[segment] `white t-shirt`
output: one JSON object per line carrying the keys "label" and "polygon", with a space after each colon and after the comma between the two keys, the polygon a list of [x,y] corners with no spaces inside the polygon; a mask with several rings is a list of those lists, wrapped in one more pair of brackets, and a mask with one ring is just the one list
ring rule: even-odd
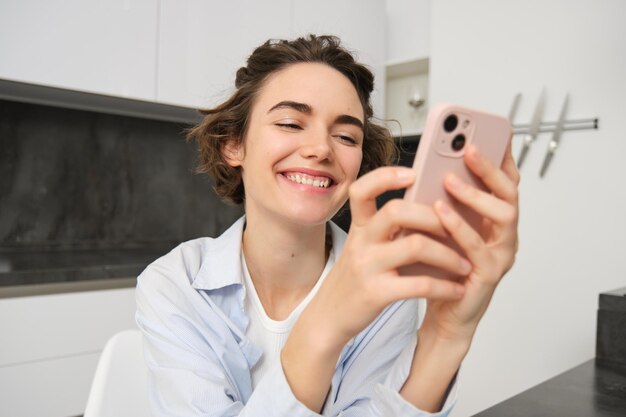
{"label": "white t-shirt", "polygon": [[252,369],[252,387],[255,388],[272,364],[280,361],[280,354],[295,323],[304,309],[316,293],[334,264],[335,259],[334,250],[330,249],[328,260],[322,273],[315,285],[306,296],[285,320],[278,321],[272,319],[267,315],[256,290],[247,267],[243,251],[241,253],[242,269],[244,277],[245,295],[244,307],[249,317],[250,321],[245,333],[249,340],[262,349],[263,354],[259,361]]}

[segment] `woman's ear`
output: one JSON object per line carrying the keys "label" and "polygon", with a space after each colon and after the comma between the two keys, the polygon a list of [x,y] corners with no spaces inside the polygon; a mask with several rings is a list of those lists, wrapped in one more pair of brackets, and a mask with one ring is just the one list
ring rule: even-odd
{"label": "woman's ear", "polygon": [[244,153],[243,148],[243,143],[235,139],[229,139],[224,146],[222,151],[224,158],[228,164],[232,167],[238,167],[242,165]]}

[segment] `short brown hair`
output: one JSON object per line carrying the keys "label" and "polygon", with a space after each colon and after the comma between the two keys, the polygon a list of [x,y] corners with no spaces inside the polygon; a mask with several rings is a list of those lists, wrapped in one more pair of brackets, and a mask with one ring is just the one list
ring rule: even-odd
{"label": "short brown hair", "polygon": [[225,145],[230,141],[242,142],[245,136],[249,118],[254,101],[268,76],[290,65],[298,63],[323,63],[339,71],[349,79],[355,88],[362,105],[365,117],[364,126],[363,156],[359,176],[378,167],[389,164],[396,155],[396,148],[389,130],[372,122],[373,112],[369,98],[374,86],[374,76],[370,70],[356,61],[351,53],[340,45],[339,37],[325,35],[321,36],[309,35],[292,40],[269,40],[255,49],[248,59],[247,65],[237,71],[235,84],[236,90],[232,96],[217,107],[201,111],[205,116],[199,124],[190,129],[187,136],[188,140],[195,140],[199,151],[199,159],[196,172],[209,174],[214,180],[214,189],[221,198],[240,205],[245,197],[240,167],[233,167],[228,164],[223,155]]}

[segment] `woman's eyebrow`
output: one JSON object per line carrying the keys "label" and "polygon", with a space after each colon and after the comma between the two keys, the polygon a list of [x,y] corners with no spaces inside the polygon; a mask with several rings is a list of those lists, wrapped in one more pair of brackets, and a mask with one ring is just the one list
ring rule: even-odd
{"label": "woman's eyebrow", "polygon": [[300,112],[307,114],[312,114],[312,109],[310,105],[293,101],[281,101],[269,109],[268,113],[278,109],[289,108],[293,109]]}
{"label": "woman's eyebrow", "polygon": [[350,124],[355,126],[361,129],[362,130],[364,130],[364,126],[362,122],[357,118],[353,116],[347,115],[344,114],[339,116],[335,119],[335,123],[338,124]]}
{"label": "woman's eyebrow", "polygon": [[[285,109],[283,108],[293,109],[297,111],[308,115],[312,114],[313,110],[311,106],[307,104],[293,101],[281,101],[272,107],[268,110],[268,114],[278,109]],[[362,121],[355,117],[345,114],[339,116],[334,120],[335,124],[348,124],[353,125],[363,130],[365,129]]]}

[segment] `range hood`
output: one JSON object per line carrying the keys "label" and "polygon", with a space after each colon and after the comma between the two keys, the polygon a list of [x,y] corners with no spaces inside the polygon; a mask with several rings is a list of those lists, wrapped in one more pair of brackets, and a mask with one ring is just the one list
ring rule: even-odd
{"label": "range hood", "polygon": [[185,107],[152,102],[70,90],[3,79],[0,79],[0,99],[59,107],[80,110],[84,110],[149,119],[183,123],[184,124],[194,124],[201,120],[201,115],[196,109]]}

